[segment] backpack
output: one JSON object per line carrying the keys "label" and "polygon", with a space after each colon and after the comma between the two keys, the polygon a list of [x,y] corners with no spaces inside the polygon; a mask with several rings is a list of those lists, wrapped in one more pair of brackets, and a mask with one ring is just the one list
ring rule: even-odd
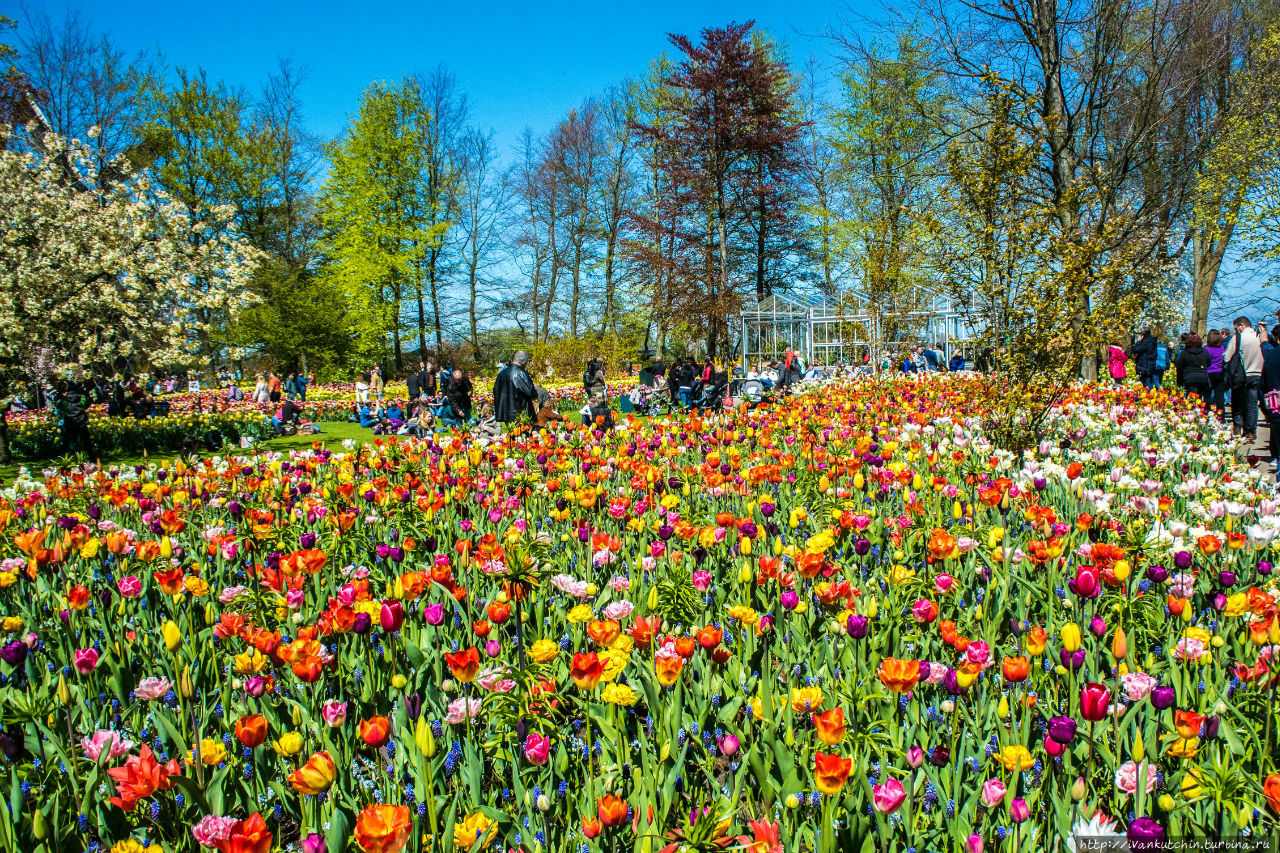
{"label": "backpack", "polygon": [[1241,337],[1238,331],[1235,337],[1235,351],[1233,356],[1224,366],[1224,380],[1228,388],[1235,389],[1243,388],[1247,383],[1247,374],[1243,363]]}
{"label": "backpack", "polygon": [[1155,356],[1154,369],[1157,371],[1163,371],[1167,369],[1168,365],[1168,347],[1162,343],[1158,342]]}

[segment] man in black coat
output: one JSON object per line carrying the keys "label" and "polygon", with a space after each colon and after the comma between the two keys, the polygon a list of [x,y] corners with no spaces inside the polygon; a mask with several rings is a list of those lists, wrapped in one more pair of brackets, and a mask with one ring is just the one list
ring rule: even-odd
{"label": "man in black coat", "polygon": [[446,393],[446,397],[454,418],[465,424],[470,421],[472,408],[472,385],[470,379],[459,369],[455,368]]}
{"label": "man in black coat", "polygon": [[500,424],[514,423],[524,415],[531,419],[535,416],[533,401],[536,395],[533,379],[526,369],[529,358],[528,352],[520,351],[515,354],[512,364],[501,371],[496,378],[493,391],[495,418]]}
{"label": "man in black coat", "polygon": [[1155,387],[1157,346],[1159,345],[1150,328],[1144,329],[1141,338],[1133,345],[1132,354],[1139,376],[1145,387],[1150,388]]}
{"label": "man in black coat", "polygon": [[406,379],[407,394],[410,401],[416,401],[422,393],[421,386],[421,373],[426,367],[421,361],[417,371],[410,372]]}

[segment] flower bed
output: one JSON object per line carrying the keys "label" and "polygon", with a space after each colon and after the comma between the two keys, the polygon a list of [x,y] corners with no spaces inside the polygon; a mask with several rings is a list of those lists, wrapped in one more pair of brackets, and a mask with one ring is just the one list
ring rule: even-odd
{"label": "flower bed", "polygon": [[1272,656],[1280,637],[1272,568],[1280,506],[1196,409],[1179,397],[1128,389],[1077,388],[1051,413],[1042,442],[1021,460],[990,445],[982,424],[1000,389],[977,378],[863,381],[713,420],[631,420],[617,433],[517,434],[483,448],[454,437],[215,459],[199,465],[20,479],[0,506],[3,750],[15,785],[0,819],[0,849],[24,849],[29,838],[100,849],[341,850],[712,850],[743,843],[755,850],[1059,850],[1068,831],[1139,838],[1274,831],[1280,802]]}

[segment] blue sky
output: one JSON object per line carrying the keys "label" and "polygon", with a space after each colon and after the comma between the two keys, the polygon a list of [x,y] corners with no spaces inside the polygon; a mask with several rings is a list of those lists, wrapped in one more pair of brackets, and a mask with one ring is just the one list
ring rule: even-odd
{"label": "blue sky", "polygon": [[231,84],[255,89],[282,56],[309,70],[302,96],[310,125],[325,138],[340,134],[363,89],[374,81],[432,69],[442,62],[455,73],[460,89],[468,95],[474,122],[496,131],[503,146],[511,146],[526,125],[541,133],[586,97],[645,70],[650,60],[667,47],[668,32],[695,34],[704,27],[751,19],[790,45],[793,59],[801,63],[809,54],[828,55],[832,45],[818,34],[850,15],[848,8],[873,14],[877,7],[867,0],[854,0],[850,7],[821,0],[766,0],[737,4],[689,0],[535,3],[501,0],[489,3],[373,2],[356,3],[223,0],[210,4],[191,5],[153,0],[95,0],[64,5],[36,1],[34,6],[58,18],[63,8],[77,8],[123,48],[160,50],[170,66],[200,67]]}
{"label": "blue sky", "polygon": [[[541,134],[585,98],[644,71],[651,60],[668,47],[667,33],[697,34],[704,27],[751,20],[786,44],[797,67],[814,55],[829,68],[835,45],[821,35],[834,28],[862,28],[883,9],[876,0],[765,0],[736,4],[696,0],[532,3],[503,0],[482,4],[414,2],[289,2],[226,0],[199,6],[149,0],[26,0],[26,7],[58,19],[66,9],[76,9],[126,51],[149,50],[162,54],[168,67],[204,68],[214,78],[254,91],[284,57],[307,70],[302,94],[308,125],[324,139],[340,134],[364,89],[375,80],[392,80],[443,64],[453,72],[470,105],[472,122],[495,133],[506,154],[526,126]],[[1277,301],[1258,286],[1267,273],[1227,262],[1210,320],[1224,325],[1238,312],[1270,316]],[[0,0],[0,12],[22,20],[22,0]]]}

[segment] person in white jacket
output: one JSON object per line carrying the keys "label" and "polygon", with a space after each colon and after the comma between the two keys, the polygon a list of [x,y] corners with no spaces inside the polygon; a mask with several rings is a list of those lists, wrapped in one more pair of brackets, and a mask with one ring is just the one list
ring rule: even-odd
{"label": "person in white jacket", "polygon": [[1243,386],[1231,388],[1231,407],[1235,434],[1251,444],[1255,442],[1258,416],[1258,397],[1264,361],[1260,342],[1249,318],[1242,316],[1235,319],[1234,324],[1235,333],[1228,343],[1223,356],[1224,367],[1229,377],[1231,372],[1229,366],[1236,357],[1238,351],[1244,368],[1245,382]]}

